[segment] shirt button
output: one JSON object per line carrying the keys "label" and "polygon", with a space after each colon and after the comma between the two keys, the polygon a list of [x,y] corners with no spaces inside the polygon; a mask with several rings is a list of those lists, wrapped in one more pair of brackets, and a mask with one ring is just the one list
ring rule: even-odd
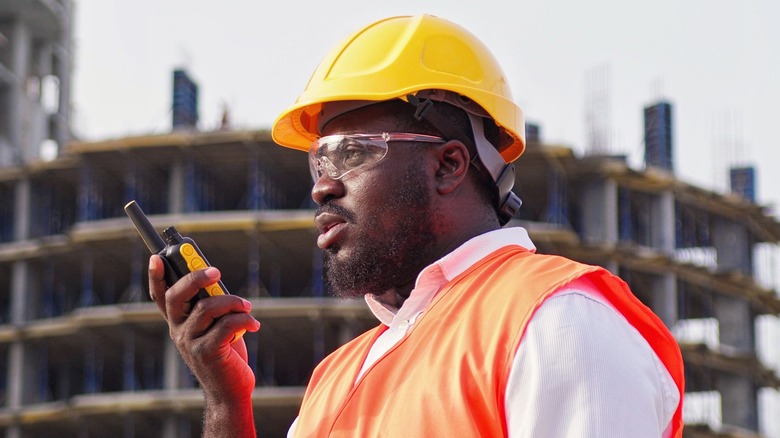
{"label": "shirt button", "polygon": [[409,328],[410,324],[409,320],[407,318],[406,320],[402,320],[399,325],[399,328],[403,330],[407,330]]}

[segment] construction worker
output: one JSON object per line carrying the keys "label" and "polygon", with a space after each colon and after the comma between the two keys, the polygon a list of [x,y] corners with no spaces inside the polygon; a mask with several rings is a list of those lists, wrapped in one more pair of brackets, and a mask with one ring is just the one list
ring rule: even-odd
{"label": "construction worker", "polygon": [[[524,228],[505,226],[521,204],[511,190],[515,178],[512,162],[524,152],[524,118],[512,97],[502,70],[487,48],[468,31],[440,17],[422,16],[389,18],[372,24],[349,36],[323,59],[295,104],[278,116],[271,133],[278,144],[308,152],[313,182],[312,197],[317,205],[318,246],[324,251],[324,281],[338,297],[364,297],[381,324],[327,356],[315,369],[289,436],[424,437],[508,436],[513,437],[680,437],[682,432],[683,371],[679,347],[661,321],[630,292],[626,284],[602,268],[581,264],[561,257],[538,255]],[[188,275],[166,291],[160,260],[154,255],[150,263],[150,294],[168,320],[172,337],[205,393],[204,436],[235,437],[254,436],[251,396],[255,383],[242,340],[231,343],[234,332],[259,330],[248,302],[236,296],[210,297],[190,308],[188,302],[198,289],[217,281],[220,272],[214,267]]]}

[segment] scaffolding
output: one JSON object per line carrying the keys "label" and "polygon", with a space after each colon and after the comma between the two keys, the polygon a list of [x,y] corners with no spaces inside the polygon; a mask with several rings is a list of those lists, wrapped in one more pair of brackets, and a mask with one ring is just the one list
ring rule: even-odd
{"label": "scaffolding", "polygon": [[[130,198],[141,201],[158,229],[172,225],[197,240],[221,271],[230,291],[253,301],[254,315],[263,322],[263,331],[246,336],[250,363],[258,379],[254,400],[260,433],[281,437],[295,414],[311,370],[329,352],[376,323],[362,303],[329,298],[321,279],[321,252],[316,249],[308,170],[302,154],[274,145],[267,131],[224,131],[216,133],[179,133],[70,144],[66,154],[51,162],[6,171],[3,192],[29,211],[13,210],[13,230],[0,245],[0,309],[0,358],[6,366],[0,371],[0,432],[10,436],[37,436],[55,425],[64,437],[104,436],[114,432],[125,438],[147,436],[152,429],[166,437],[198,436],[202,404],[197,387],[168,338],[166,325],[146,295],[148,253],[121,209]],[[776,294],[753,281],[752,247],[778,244],[780,225],[744,199],[712,193],[680,182],[667,173],[631,170],[621,159],[591,156],[580,160],[568,148],[538,144],[530,147],[518,165],[516,188],[528,206],[510,225],[525,225],[540,250],[607,267],[628,282],[634,292],[675,331],[683,349],[692,400],[704,400],[696,413],[708,412],[714,399],[704,394],[717,392],[721,425],[758,432],[759,388],[777,388],[777,375],[759,361],[753,324],[760,315],[778,315],[780,307]],[[36,217],[27,228],[19,220]],[[709,257],[684,256],[702,252]]]}

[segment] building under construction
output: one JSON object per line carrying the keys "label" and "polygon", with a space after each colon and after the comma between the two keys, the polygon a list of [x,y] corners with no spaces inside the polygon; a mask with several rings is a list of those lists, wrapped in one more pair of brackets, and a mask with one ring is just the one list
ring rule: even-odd
{"label": "building under construction", "polygon": [[[201,393],[169,338],[166,324],[148,297],[146,271],[149,254],[122,209],[129,200],[136,199],[159,229],[171,226],[196,239],[231,291],[251,300],[262,330],[245,336],[257,382],[253,402],[260,436],[283,437],[296,412],[313,365],[335,348],[377,323],[362,302],[330,298],[321,281],[321,254],[315,244],[309,172],[305,154],[274,145],[267,130],[196,132],[197,114],[184,96],[182,123],[169,134],[90,142],[67,140],[69,0],[0,2],[0,106],[11,111],[0,111],[0,379],[0,436],[19,438],[46,437],[199,437],[203,401]],[[685,437],[780,436],[778,425],[767,420],[779,415],[777,358],[760,347],[780,313],[776,284],[755,280],[765,254],[777,254],[780,224],[744,195],[720,194],[687,184],[674,177],[669,154],[671,119],[664,121],[665,104],[645,110],[648,148],[660,153],[658,160],[649,152],[646,169],[632,169],[622,157],[594,156],[578,157],[567,147],[545,144],[531,134],[527,151],[518,163],[515,190],[525,203],[511,225],[525,226],[541,252],[558,254],[605,267],[622,277],[674,332],[682,348],[686,369]],[[57,84],[60,105],[47,109],[40,91],[47,80]],[[175,78],[193,93],[196,89],[180,71]],[[50,156],[41,145],[55,146]],[[31,126],[20,120],[41,120]]]}

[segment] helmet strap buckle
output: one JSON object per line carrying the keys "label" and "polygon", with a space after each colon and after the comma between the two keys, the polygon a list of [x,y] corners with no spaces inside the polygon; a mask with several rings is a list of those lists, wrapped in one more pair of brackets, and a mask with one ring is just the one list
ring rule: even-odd
{"label": "helmet strap buckle", "polygon": [[426,113],[433,108],[433,102],[429,99],[425,99],[421,101],[416,95],[411,94],[407,96],[409,102],[416,107],[414,117],[417,121],[421,121],[424,118],[426,118]]}

